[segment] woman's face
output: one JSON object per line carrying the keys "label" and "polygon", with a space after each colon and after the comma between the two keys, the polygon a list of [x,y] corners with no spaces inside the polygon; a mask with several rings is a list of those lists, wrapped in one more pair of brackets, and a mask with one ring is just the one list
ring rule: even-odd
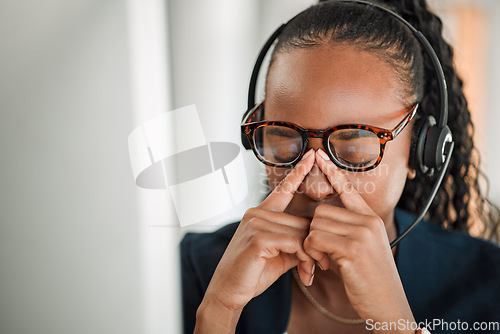
{"label": "woman's face", "polygon": [[[412,96],[404,96],[404,90],[396,76],[394,68],[376,55],[350,46],[324,46],[294,50],[277,54],[269,71],[266,86],[265,119],[292,122],[304,128],[321,130],[343,124],[362,124],[375,126],[391,130],[407,115],[401,112],[414,102]],[[401,195],[407,176],[412,177],[414,172],[409,170],[408,163],[411,135],[411,127],[407,126],[394,140],[388,142],[380,165],[373,170],[359,173],[346,172],[347,177],[368,204],[389,227],[393,225],[393,211]],[[286,210],[290,214],[311,219],[318,204],[328,204],[336,206],[343,206],[338,196],[317,164],[305,179]],[[269,185],[273,190],[289,170],[285,168],[267,167]],[[308,148],[324,149],[320,138],[310,138]]]}

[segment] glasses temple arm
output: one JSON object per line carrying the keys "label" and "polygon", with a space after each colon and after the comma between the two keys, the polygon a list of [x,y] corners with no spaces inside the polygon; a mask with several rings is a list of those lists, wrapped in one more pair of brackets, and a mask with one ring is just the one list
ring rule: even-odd
{"label": "glasses temple arm", "polygon": [[416,113],[419,105],[417,102],[412,108],[409,114],[392,130],[393,139],[401,132],[408,123],[412,120]]}

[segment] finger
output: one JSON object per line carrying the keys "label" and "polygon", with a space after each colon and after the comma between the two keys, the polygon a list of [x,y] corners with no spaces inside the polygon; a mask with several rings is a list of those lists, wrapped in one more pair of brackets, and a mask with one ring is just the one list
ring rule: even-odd
{"label": "finger", "polygon": [[318,265],[322,270],[327,270],[331,265],[331,260],[328,254],[324,252],[318,250],[309,245],[307,247],[305,246],[304,248],[308,255],[314,259]]}
{"label": "finger", "polygon": [[310,231],[319,230],[344,236],[348,236],[353,238],[367,236],[368,233],[373,233],[378,236],[387,236],[387,230],[383,220],[375,215],[365,215],[354,212],[347,209],[331,206],[326,204],[322,204],[316,208],[313,219],[310,225]]}
{"label": "finger", "polygon": [[[300,278],[302,282],[305,286],[311,286],[313,282],[314,278],[315,268],[315,264],[313,260],[313,265],[310,273],[307,269],[304,270],[302,264],[304,263],[299,263],[298,267],[297,265],[297,270]],[[309,265],[307,268],[310,268]]]}
{"label": "finger", "polygon": [[296,191],[299,187],[306,176],[314,165],[314,150],[310,149],[303,157],[302,159],[280,183],[272,192],[258,207],[266,210],[278,212],[283,212],[291,201]]}
{"label": "finger", "polygon": [[[253,230],[252,238],[254,243],[258,246],[260,252],[265,252],[261,256],[265,258],[270,258],[279,255],[275,252],[278,251],[290,254],[295,254],[297,258],[301,263],[301,267],[307,274],[312,275],[314,271],[314,260],[307,254],[303,248],[303,243],[309,232],[308,230],[293,228],[295,227],[270,222],[260,218],[253,218],[248,222],[247,226]],[[273,236],[275,237],[276,243],[273,242]]]}
{"label": "finger", "polygon": [[[255,218],[260,218],[269,222],[278,224],[287,225],[301,230],[308,231],[310,224],[310,220],[305,218],[296,216],[286,213],[270,211],[256,207],[248,210],[245,214],[250,219]],[[242,221],[246,221],[244,218]]]}
{"label": "finger", "polygon": [[315,269],[315,265],[313,260],[312,263],[312,268],[310,263],[302,262],[293,254],[283,254],[283,256],[286,268],[292,268],[295,266],[297,267],[297,271],[300,279],[304,285],[308,286],[312,285]]}
{"label": "finger", "polygon": [[[275,234],[280,233],[285,233],[300,241],[300,249],[295,252],[293,258],[295,258],[295,262],[289,262],[285,265],[287,269],[291,267],[297,266],[300,279],[306,286],[310,286],[312,283],[315,270],[315,260],[308,255],[303,248],[303,243],[309,232],[310,221],[306,219],[286,214],[261,210],[266,213],[268,219],[270,215],[280,220],[276,223],[269,221],[261,220],[257,221],[264,226],[259,227]],[[283,216],[285,216],[290,219],[284,221]],[[282,254],[286,256],[291,254]],[[289,255],[286,259],[290,259]]]}
{"label": "finger", "polygon": [[342,251],[344,249],[348,249],[352,240],[351,238],[328,233],[322,231],[314,230],[308,235],[304,242],[304,249],[307,253],[310,256],[320,264],[322,268],[330,268],[332,260],[336,261],[344,255]]}
{"label": "finger", "polygon": [[378,216],[374,215],[369,215],[361,214],[352,210],[346,208],[334,206],[326,204],[322,204],[315,208],[313,219],[310,225],[312,225],[315,220],[322,219],[327,221],[325,223],[329,222],[328,224],[329,226],[333,222],[340,224],[345,222],[349,225],[344,227],[355,225],[363,226],[368,225],[384,225],[383,221]]}
{"label": "finger", "polygon": [[307,286],[311,286],[314,277],[315,269],[315,260],[311,257],[305,251],[302,246],[301,252],[295,253],[299,261],[297,264],[297,269],[302,282]]}
{"label": "finger", "polygon": [[262,232],[278,234],[287,234],[299,240],[297,241],[303,242],[309,231],[309,229],[302,229],[287,225],[286,224],[274,223],[260,217],[253,217],[245,224],[247,225],[240,228],[246,228],[252,230],[251,234]]}
{"label": "finger", "polygon": [[268,232],[263,232],[259,234],[256,242],[256,246],[258,249],[257,254],[264,259],[271,260],[281,255],[283,262],[282,274],[297,265],[302,282],[306,285],[311,285],[315,269],[315,260],[307,254],[303,248],[303,241],[290,234],[280,234]]}
{"label": "finger", "polygon": [[311,258],[304,250],[302,246],[303,242],[292,234],[266,232],[260,232],[254,235],[256,241],[253,241],[255,249],[255,255],[266,259],[270,259],[278,256],[281,252],[289,254],[295,254],[300,261],[306,262],[311,260]]}
{"label": "finger", "polygon": [[339,168],[335,166],[328,156],[322,149],[318,149],[316,156],[316,160],[321,170],[327,177],[332,186],[339,195],[343,205],[348,209],[360,213],[368,215],[373,215],[375,214],[352,184],[347,178],[344,172],[342,172]]}
{"label": "finger", "polygon": [[355,224],[338,221],[333,222],[329,219],[325,218],[318,218],[314,217],[312,221],[310,231],[314,231],[316,230],[335,234],[341,236],[351,236],[355,234],[356,228]]}

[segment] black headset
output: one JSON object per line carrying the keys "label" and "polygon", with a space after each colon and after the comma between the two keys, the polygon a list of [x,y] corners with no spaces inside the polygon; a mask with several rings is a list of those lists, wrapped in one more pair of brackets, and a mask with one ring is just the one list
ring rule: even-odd
{"label": "black headset", "polygon": [[[451,132],[447,125],[448,113],[448,98],[446,80],[441,64],[434,50],[424,35],[398,14],[380,5],[360,0],[336,0],[340,2],[347,2],[367,5],[381,10],[393,16],[410,29],[425,51],[430,57],[438,82],[440,97],[440,107],[439,122],[431,115],[418,122],[413,134],[414,138],[411,150],[410,156],[415,158],[416,172],[432,176],[436,170],[439,173],[426,203],[416,218],[389,246],[394,247],[421,221],[428,210],[441,184],[450,161],[454,145]],[[264,58],[272,46],[288,23],[284,23],[270,37],[264,45],[259,54],[253,69],[249,86],[248,97],[248,107],[244,117],[255,107],[255,100],[257,80]],[[247,150],[251,148],[248,137],[242,132],[242,143]]]}

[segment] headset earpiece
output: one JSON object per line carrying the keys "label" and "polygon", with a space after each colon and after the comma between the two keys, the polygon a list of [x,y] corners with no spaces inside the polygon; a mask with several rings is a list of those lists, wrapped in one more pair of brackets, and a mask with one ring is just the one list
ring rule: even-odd
{"label": "headset earpiece", "polygon": [[414,159],[413,166],[418,172],[432,176],[435,170],[439,170],[441,168],[446,157],[445,147],[447,143],[452,141],[451,132],[447,125],[442,128],[438,127],[435,119],[433,116],[429,116],[415,124],[415,129],[414,133],[416,136],[412,145],[412,151],[410,156]]}
{"label": "headset earpiece", "polygon": [[428,116],[417,121],[415,125],[412,152],[410,156],[412,157],[417,174],[420,173],[425,174],[430,173],[428,165],[425,164],[424,160],[425,150],[428,134],[431,128],[436,126],[436,119],[432,116]]}
{"label": "headset earpiece", "polygon": [[450,129],[446,126],[442,128],[435,126],[430,128],[428,133],[424,151],[424,163],[428,168],[433,169],[439,170],[442,166],[445,160],[446,156],[445,147],[447,143],[452,141],[451,133]]}

